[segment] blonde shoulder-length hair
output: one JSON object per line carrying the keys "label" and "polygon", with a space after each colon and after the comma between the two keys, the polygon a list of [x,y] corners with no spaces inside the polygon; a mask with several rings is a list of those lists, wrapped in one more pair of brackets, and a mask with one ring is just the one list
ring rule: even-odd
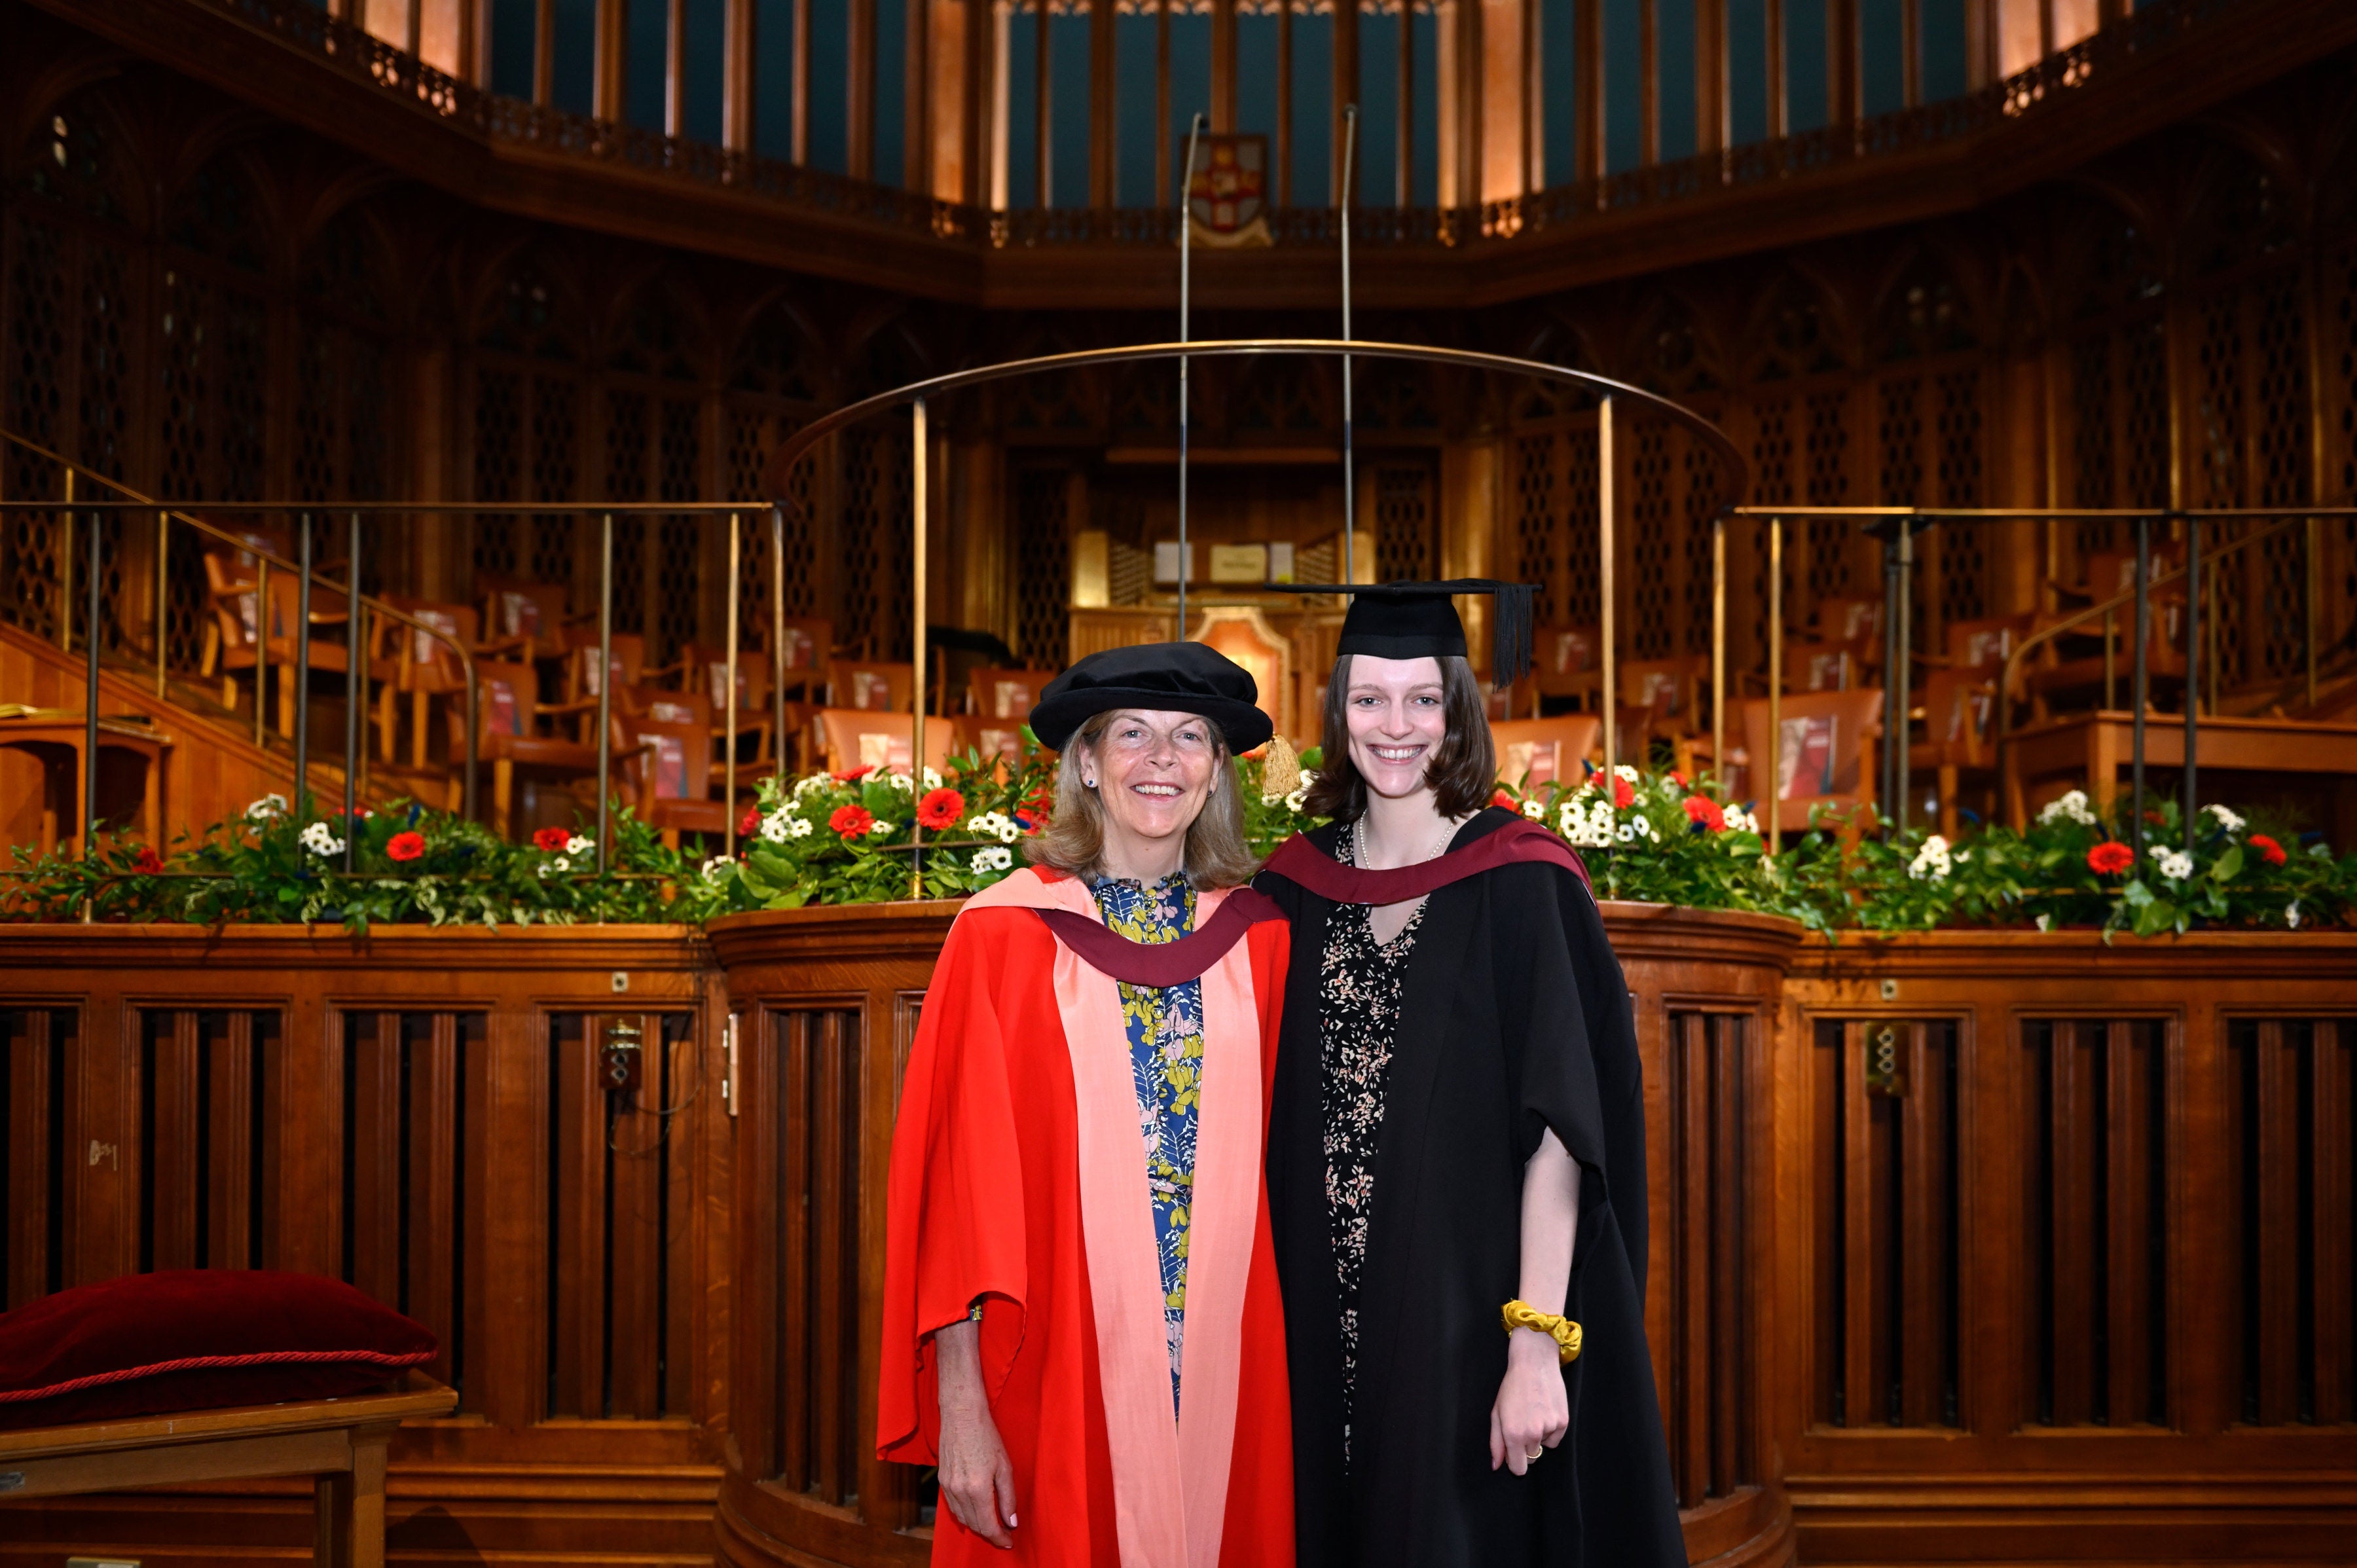
{"label": "blonde shoulder-length hair", "polygon": [[[1086,879],[1101,875],[1105,813],[1098,791],[1083,785],[1074,749],[1084,744],[1093,752],[1120,709],[1090,717],[1066,745],[1058,772],[1054,804],[1049,827],[1025,847],[1030,863]],[[1203,805],[1186,833],[1183,870],[1199,890],[1243,886],[1256,873],[1259,864],[1245,840],[1243,810],[1232,754],[1216,722],[1205,718],[1214,743],[1213,778]]]}

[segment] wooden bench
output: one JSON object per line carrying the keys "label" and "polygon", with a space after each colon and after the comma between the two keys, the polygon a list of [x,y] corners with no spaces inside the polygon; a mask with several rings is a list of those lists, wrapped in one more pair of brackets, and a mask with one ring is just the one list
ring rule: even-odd
{"label": "wooden bench", "polygon": [[381,1568],[384,1563],[385,1491],[388,1439],[404,1419],[447,1416],[457,1402],[455,1391],[412,1369],[391,1391],[257,1406],[207,1410],[0,1433],[0,1501],[187,1483],[302,1476],[316,1477],[317,1524],[314,1562],[330,1568]]}

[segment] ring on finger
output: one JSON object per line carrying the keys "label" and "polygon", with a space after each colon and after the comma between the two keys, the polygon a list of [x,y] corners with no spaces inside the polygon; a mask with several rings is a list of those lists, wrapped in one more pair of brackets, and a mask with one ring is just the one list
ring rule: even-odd
{"label": "ring on finger", "polygon": [[1526,1463],[1534,1462],[1543,1456],[1544,1450],[1544,1448],[1529,1452],[1524,1455]]}

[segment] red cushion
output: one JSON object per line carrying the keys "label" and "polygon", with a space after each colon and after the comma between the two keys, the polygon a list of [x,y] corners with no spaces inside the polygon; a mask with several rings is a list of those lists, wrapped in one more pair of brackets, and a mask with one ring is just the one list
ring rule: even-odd
{"label": "red cushion", "polygon": [[377,1387],[435,1357],[437,1343],[430,1330],[339,1281],[285,1272],[185,1270],[131,1275],[60,1292],[0,1316],[0,1430],[57,1425],[181,1411],[334,1397]]}

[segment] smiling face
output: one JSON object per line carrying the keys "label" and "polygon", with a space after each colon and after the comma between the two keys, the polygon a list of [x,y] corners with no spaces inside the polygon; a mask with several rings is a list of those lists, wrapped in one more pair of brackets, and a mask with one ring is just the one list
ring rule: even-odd
{"label": "smiling face", "polygon": [[1186,833],[1202,809],[1211,786],[1219,748],[1216,729],[1201,716],[1185,712],[1120,710],[1092,740],[1079,742],[1074,748],[1083,779],[1094,779],[1104,818],[1103,862],[1109,874],[1151,882],[1178,868],[1184,856]]}
{"label": "smiling face", "polygon": [[1402,799],[1428,787],[1428,769],[1447,734],[1445,690],[1439,660],[1430,657],[1395,660],[1361,654],[1351,657],[1344,708],[1348,725],[1351,759],[1370,790],[1389,799]]}

